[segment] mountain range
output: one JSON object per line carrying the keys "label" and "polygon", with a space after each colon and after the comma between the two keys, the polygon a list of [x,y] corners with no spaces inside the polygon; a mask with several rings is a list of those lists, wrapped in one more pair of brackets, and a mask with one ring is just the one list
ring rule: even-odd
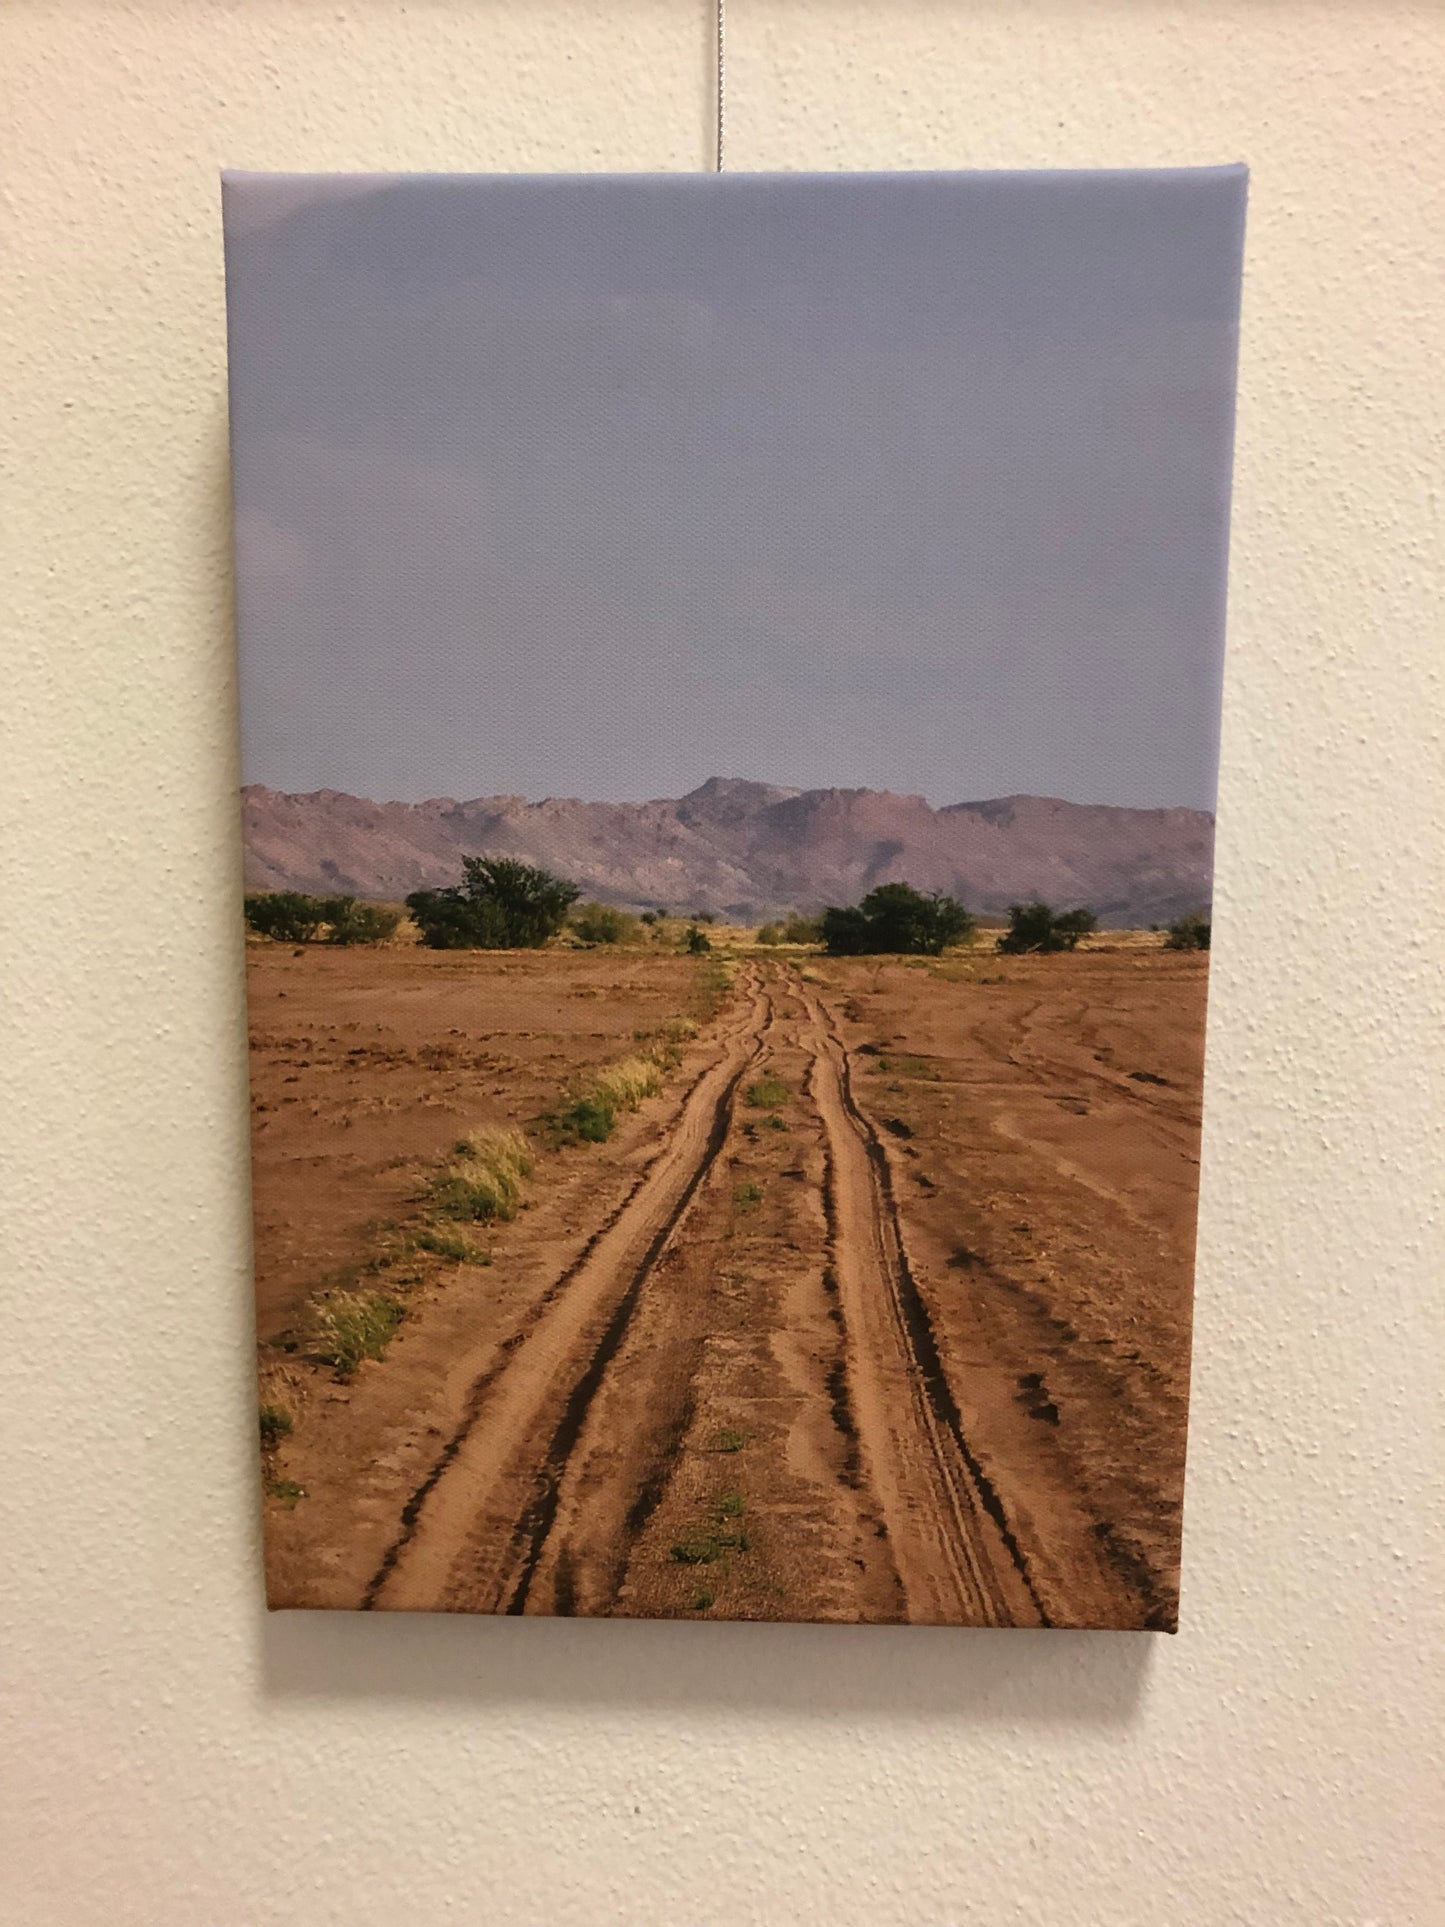
{"label": "mountain range", "polygon": [[715,776],[681,798],[624,803],[494,796],[469,801],[377,802],[332,790],[293,795],[254,785],[243,790],[246,887],[398,900],[413,890],[458,881],[465,854],[513,854],[576,881],[586,896],[638,909],[653,906],[747,922],[789,911],[855,902],[878,883],[900,881],[956,896],[974,911],[997,912],[1022,899],[1042,898],[1057,907],[1088,906],[1110,927],[1163,923],[1210,901],[1214,820],[1209,813],[1185,808],[1133,809],[1022,795],[932,808],[923,797],[864,789],[793,789]]}

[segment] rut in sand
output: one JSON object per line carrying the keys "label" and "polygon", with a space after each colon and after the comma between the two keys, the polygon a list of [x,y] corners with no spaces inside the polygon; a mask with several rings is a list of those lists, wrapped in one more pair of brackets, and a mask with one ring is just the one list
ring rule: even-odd
{"label": "rut in sand", "polygon": [[[849,1423],[847,1484],[865,1487],[900,1584],[905,1617],[920,1622],[1020,1625],[1048,1624],[1002,1504],[971,1450],[907,1256],[885,1149],[852,1095],[850,1066],[836,1018],[821,994],[781,967],[771,988],[755,968],[744,973],[713,1059],[689,1091],[665,1143],[619,1209],[544,1296],[537,1316],[475,1385],[461,1424],[402,1513],[402,1528],[375,1574],[363,1603],[374,1608],[608,1613],[617,1610],[631,1551],[673,1477],[717,1311],[700,1254],[688,1245],[695,1200],[737,1139],[739,1090],[750,1071],[783,1041],[805,1058],[802,1094],[823,1149],[816,1218],[827,1227],[826,1283],[833,1296],[841,1348],[827,1379],[828,1404]],[[669,1294],[646,1345],[632,1338],[646,1294]],[[793,1014],[784,1034],[779,1007],[785,1000]]]}

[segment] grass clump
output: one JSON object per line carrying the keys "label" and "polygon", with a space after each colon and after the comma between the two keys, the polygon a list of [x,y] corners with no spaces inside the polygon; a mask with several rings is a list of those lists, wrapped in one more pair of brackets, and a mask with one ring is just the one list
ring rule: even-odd
{"label": "grass clump", "polygon": [[740,1493],[730,1491],[718,1495],[708,1508],[708,1522],[671,1547],[671,1556],[675,1562],[688,1565],[712,1564],[729,1551],[746,1552],[749,1545],[746,1533],[731,1524],[744,1515],[745,1503]]}
{"label": "grass clump", "polygon": [[265,1490],[268,1496],[280,1500],[289,1509],[293,1509],[298,1500],[306,1495],[305,1488],[294,1480],[277,1478],[267,1478],[265,1482]]}
{"label": "grass clump", "polygon": [[454,1262],[487,1267],[492,1262],[490,1253],[475,1245],[461,1235],[432,1229],[424,1229],[414,1235],[410,1241],[412,1248]]}
{"label": "grass clump", "polygon": [[525,1183],[532,1171],[532,1160],[525,1138],[516,1131],[497,1129],[474,1132],[456,1144],[452,1163],[430,1183],[431,1199],[442,1216],[455,1220],[475,1222],[511,1221],[523,1202]]}
{"label": "grass clump", "polygon": [[316,1355],[344,1376],[350,1376],[365,1359],[380,1360],[405,1313],[402,1305],[388,1294],[337,1293],[320,1306],[315,1315]]}
{"label": "grass clump", "polygon": [[745,1098],[749,1105],[774,1111],[787,1102],[791,1095],[790,1087],[785,1081],[773,1074],[767,1074],[749,1086]]}
{"label": "grass clump", "polygon": [[262,1404],[259,1410],[259,1435],[262,1452],[273,1452],[293,1430],[293,1420],[286,1410],[276,1404]]}
{"label": "grass clump", "polygon": [[663,1066],[656,1057],[639,1057],[624,1059],[606,1068],[598,1075],[593,1087],[594,1094],[611,1104],[616,1112],[635,1110],[645,1098],[656,1094],[662,1088]]}
{"label": "grass clump", "polygon": [[588,1093],[577,1099],[556,1117],[557,1134],[560,1142],[604,1142],[610,1137],[616,1121],[616,1107],[595,1094]]}
{"label": "grass clump", "polygon": [[755,1181],[749,1180],[737,1185],[734,1195],[735,1206],[741,1212],[750,1212],[761,1203],[763,1196],[762,1187]]}
{"label": "grass clump", "polygon": [[741,1451],[747,1442],[745,1436],[734,1428],[724,1427],[714,1434],[707,1448],[714,1453],[731,1454]]}
{"label": "grass clump", "polygon": [[730,1550],[745,1551],[749,1548],[746,1533],[717,1530],[694,1533],[671,1547],[671,1556],[675,1562],[689,1565],[712,1564]]}
{"label": "grass clump", "polygon": [[669,1044],[649,1056],[631,1056],[601,1070],[590,1086],[579,1094],[551,1120],[558,1143],[604,1142],[610,1137],[620,1113],[636,1110],[643,1100],[661,1090],[665,1072],[678,1062],[677,1047]]}

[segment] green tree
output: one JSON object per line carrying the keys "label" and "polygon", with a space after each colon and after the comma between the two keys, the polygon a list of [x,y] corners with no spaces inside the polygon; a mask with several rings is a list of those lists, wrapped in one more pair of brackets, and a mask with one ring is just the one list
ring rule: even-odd
{"label": "green tree", "polygon": [[1041,901],[1009,906],[1009,930],[998,939],[997,948],[1006,954],[1055,953],[1074,950],[1081,938],[1096,929],[1097,920],[1093,912],[1084,908],[1058,913]]}
{"label": "green tree", "polygon": [[1203,912],[1193,912],[1185,915],[1169,925],[1164,947],[1173,950],[1209,951],[1211,944],[1211,920],[1209,915]]}
{"label": "green tree", "polygon": [[421,930],[423,943],[434,948],[526,949],[543,947],[562,927],[580,892],[576,885],[517,858],[476,856],[464,858],[462,883],[444,889],[415,892],[406,899],[406,906]]}
{"label": "green tree", "polygon": [[956,900],[938,893],[922,894],[906,883],[891,883],[874,888],[857,907],[825,909],[821,922],[821,938],[829,953],[836,955],[887,954],[940,955],[945,948],[968,941],[975,932],[974,918]]}

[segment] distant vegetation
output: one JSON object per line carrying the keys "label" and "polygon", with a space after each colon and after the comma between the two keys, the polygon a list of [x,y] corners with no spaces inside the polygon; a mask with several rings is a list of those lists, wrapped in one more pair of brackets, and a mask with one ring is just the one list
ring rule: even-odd
{"label": "distant vegetation", "polygon": [[243,902],[246,925],[256,933],[282,943],[303,944],[319,940],[342,945],[384,942],[395,933],[402,913],[383,904],[362,902],[351,896],[315,897],[293,891],[248,895]]}
{"label": "distant vegetation", "polygon": [[1211,918],[1202,912],[1186,914],[1168,927],[1165,943],[1165,947],[1172,950],[1208,951],[1211,946]]}
{"label": "distant vegetation", "polygon": [[424,945],[437,949],[539,949],[561,930],[580,892],[576,885],[513,857],[465,857],[463,882],[445,889],[416,891],[406,899],[406,906],[419,927]]}
{"label": "distant vegetation", "polygon": [[638,918],[614,906],[592,902],[580,906],[573,915],[572,926],[578,937],[586,943],[612,945],[636,940],[641,931]]}
{"label": "distant vegetation", "polygon": [[712,949],[711,940],[695,921],[687,927],[683,941],[683,947],[689,955],[703,955]]}
{"label": "distant vegetation", "polygon": [[757,932],[757,941],[764,946],[813,944],[822,940],[822,920],[816,917],[794,916],[784,921],[764,923]]}
{"label": "distant vegetation", "polygon": [[889,883],[872,890],[856,908],[826,908],[821,919],[820,938],[831,955],[897,954],[940,956],[945,948],[972,940],[976,926],[972,915],[954,899],[937,893],[922,894],[905,883]]}
{"label": "distant vegetation", "polygon": [[1094,931],[1098,922],[1093,912],[1083,907],[1059,914],[1044,902],[1037,901],[1027,904],[1014,904],[1009,911],[1009,928],[997,941],[997,950],[1009,954],[1057,953],[1074,950],[1082,937]]}

